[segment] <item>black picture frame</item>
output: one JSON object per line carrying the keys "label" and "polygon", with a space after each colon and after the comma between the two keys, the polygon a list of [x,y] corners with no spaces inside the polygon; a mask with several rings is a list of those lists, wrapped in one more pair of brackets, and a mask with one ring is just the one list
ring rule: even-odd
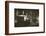
{"label": "black picture frame", "polygon": [[[5,35],[14,35],[25,34],[31,34],[40,33],[44,33],[45,31],[45,4],[46,3],[42,3],[38,2],[40,3],[36,2],[28,2],[16,1],[5,1]],[[44,10],[43,13],[44,11],[44,16],[43,14],[44,18],[44,30],[43,28],[44,31],[42,32],[32,32],[20,33],[9,33],[9,3],[21,3],[32,4],[42,4],[44,7],[43,6]]]}

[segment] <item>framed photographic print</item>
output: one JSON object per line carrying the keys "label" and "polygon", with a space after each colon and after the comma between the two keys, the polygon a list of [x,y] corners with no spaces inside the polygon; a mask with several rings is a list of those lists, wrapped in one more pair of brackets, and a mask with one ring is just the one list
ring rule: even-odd
{"label": "framed photographic print", "polygon": [[14,1],[5,1],[5,34],[8,35],[12,35],[23,34],[27,34],[40,33],[44,33],[45,31],[45,3],[41,3],[33,2],[26,2]]}

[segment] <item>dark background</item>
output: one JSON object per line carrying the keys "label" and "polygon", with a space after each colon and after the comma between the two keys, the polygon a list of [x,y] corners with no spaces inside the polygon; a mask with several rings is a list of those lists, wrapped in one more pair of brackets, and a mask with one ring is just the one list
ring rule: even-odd
{"label": "dark background", "polygon": [[[14,18],[15,16],[14,20],[15,20],[14,24],[15,22],[15,27],[30,27],[33,26],[31,27],[35,26],[39,26],[39,21],[38,23],[37,17],[39,17],[39,9],[15,9],[14,12],[15,10]],[[30,18],[28,20],[24,21],[24,17],[18,16],[21,15],[26,15],[28,17],[26,18]],[[23,12],[24,12],[24,13],[23,14]]]}

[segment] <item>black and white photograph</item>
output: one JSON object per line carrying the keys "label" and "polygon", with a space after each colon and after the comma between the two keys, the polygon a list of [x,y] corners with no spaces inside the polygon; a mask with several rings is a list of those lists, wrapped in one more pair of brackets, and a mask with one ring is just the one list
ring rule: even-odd
{"label": "black and white photograph", "polygon": [[39,9],[15,9],[14,11],[14,15],[15,19],[14,17],[15,21],[15,27],[29,27],[33,26],[31,27],[38,26],[39,26]]}

